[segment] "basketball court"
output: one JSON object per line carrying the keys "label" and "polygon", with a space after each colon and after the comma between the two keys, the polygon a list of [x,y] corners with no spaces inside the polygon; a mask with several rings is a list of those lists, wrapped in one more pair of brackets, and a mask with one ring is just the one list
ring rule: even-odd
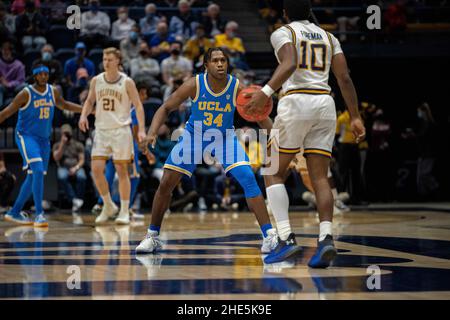
{"label": "basketball court", "polygon": [[3,221],[0,226],[0,299],[142,299],[274,299],[278,300],[301,299],[450,299],[450,216],[442,208],[429,206],[429,210],[368,210],[354,211],[336,216],[334,222],[335,239],[338,255],[331,268],[320,270],[308,268],[307,263],[315,251],[318,226],[314,212],[300,211],[290,213],[299,244],[303,247],[303,254],[294,261],[264,266],[260,252],[261,236],[253,215],[247,212],[231,213],[171,213],[165,221],[162,236],[165,246],[159,254],[135,255],[134,250],[146,232],[149,216],[128,226],[107,225],[94,227],[94,215],[88,213],[77,215],[58,213],[49,215],[50,228],[46,230],[18,226]]}

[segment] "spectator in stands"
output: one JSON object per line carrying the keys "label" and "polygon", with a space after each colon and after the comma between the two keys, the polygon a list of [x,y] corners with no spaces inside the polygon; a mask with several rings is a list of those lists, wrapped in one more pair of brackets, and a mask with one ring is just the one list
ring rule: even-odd
{"label": "spectator in stands", "polygon": [[224,33],[226,24],[227,22],[220,15],[220,9],[219,5],[213,3],[208,6],[206,15],[204,18],[204,22],[203,22],[207,36],[212,38],[219,34]]}
{"label": "spectator in stands", "polygon": [[151,3],[150,3],[146,5],[145,10],[145,17],[141,18],[139,23],[143,37],[147,39],[151,38],[156,32],[158,23],[159,23],[161,19],[157,14],[157,8],[155,4]]}
{"label": "spectator in stands", "polygon": [[111,26],[110,19],[107,13],[99,11],[100,4],[100,0],[89,0],[89,6],[90,10],[81,14],[81,29],[80,36],[83,42],[85,42],[89,48],[96,46],[106,46],[109,41],[109,33]]}
{"label": "spectator in stands", "polygon": [[58,24],[62,25],[65,24],[67,19],[66,14],[66,9],[68,5],[62,1],[60,0],[45,0],[43,4],[43,6],[42,13],[48,20],[50,24],[51,25]]}
{"label": "spectator in stands", "polygon": [[7,170],[3,155],[3,153],[0,153],[0,212],[7,211],[8,201],[9,197],[13,191],[16,181],[16,177],[11,172]]}
{"label": "spectator in stands", "polygon": [[336,132],[338,136],[338,154],[337,158],[339,170],[339,176],[341,185],[340,190],[350,193],[351,198],[351,202],[355,204],[360,204],[362,195],[361,196],[362,188],[362,180],[360,168],[360,158],[359,147],[352,132],[351,127],[350,115],[347,110],[337,117]]}
{"label": "spectator in stands", "polygon": [[160,72],[160,67],[158,61],[152,58],[151,59],[150,50],[146,42],[142,42],[139,47],[139,56],[131,60],[130,65],[130,74],[132,78],[136,81],[142,81],[147,82],[159,76]]}
{"label": "spectator in stands", "polygon": [[179,11],[177,15],[173,16],[170,21],[169,29],[171,33],[175,36],[179,36],[184,40],[189,39],[195,32],[195,27],[199,24],[198,20],[195,16],[191,11],[190,3],[186,0],[180,0],[178,4],[178,9]]}
{"label": "spectator in stands", "polygon": [[[26,8],[26,0],[14,0],[12,4],[11,5],[11,10],[12,14],[16,15],[20,15],[24,13]],[[40,8],[40,2],[39,0],[35,0],[34,3],[36,8]]]}
{"label": "spectator in stands", "polygon": [[0,40],[2,43],[8,39],[11,39],[15,33],[15,17],[7,12],[7,8],[3,2],[0,2]]}
{"label": "spectator in stands", "polygon": [[[84,202],[83,200],[85,192],[86,174],[83,168],[85,159],[84,148],[83,144],[77,141],[73,136],[72,127],[66,124],[61,127],[61,140],[53,146],[53,157],[58,166],[57,172],[58,182],[61,184],[68,199],[72,204],[72,210],[77,211],[81,208]],[[70,180],[75,180],[75,191]]]}
{"label": "spectator in stands", "polygon": [[158,0],[158,5],[159,7],[170,8],[176,8],[178,4],[178,0]]}
{"label": "spectator in stands", "polygon": [[195,35],[188,40],[184,48],[184,56],[193,61],[197,69],[201,69],[203,62],[203,56],[206,51],[210,48],[214,46],[212,40],[208,39],[205,33],[205,29],[203,25],[198,25],[196,28]]}
{"label": "spectator in stands", "polygon": [[406,9],[406,0],[399,0],[394,3],[390,4],[385,11],[384,16],[386,23],[386,29],[388,34],[398,39],[402,40],[401,37],[405,31],[407,26]]}
{"label": "spectator in stands", "polygon": [[247,70],[249,69],[245,62],[244,57],[245,51],[242,40],[242,39],[236,36],[239,26],[235,21],[231,21],[226,24],[225,33],[221,34],[215,36],[215,45],[224,49],[229,53],[230,57],[230,65],[239,69]]}
{"label": "spectator in stands", "polygon": [[152,174],[152,176],[156,178],[161,181],[163,174],[164,169],[163,168],[166,160],[176,143],[170,139],[170,131],[169,127],[164,123],[158,130],[158,136],[153,153],[156,160]]}
{"label": "spectator in stands", "polygon": [[63,71],[61,63],[56,59],[53,58],[54,50],[52,45],[46,44],[41,50],[41,57],[34,61],[32,65],[32,69],[38,65],[44,65],[48,67],[50,71],[49,78],[49,83],[55,85],[61,84],[63,77]]}
{"label": "spectator in stands", "polygon": [[433,174],[436,157],[436,153],[440,145],[436,141],[438,136],[436,130],[436,124],[429,105],[426,101],[417,108],[418,125],[415,134],[417,139],[419,154],[417,165],[417,186],[420,197],[430,197],[439,188],[439,184]]}
{"label": "spectator in stands", "polygon": [[170,57],[169,57],[162,61],[161,67],[162,71],[162,77],[165,84],[171,86],[173,79],[178,78],[185,80],[192,76],[193,67],[192,65],[192,61],[182,56],[181,57],[182,42],[176,41],[170,45]]}
{"label": "spectator in stands", "polygon": [[140,46],[143,41],[140,37],[140,30],[139,25],[135,24],[125,40],[124,38],[120,44],[120,48],[122,56],[122,63],[126,70],[130,70],[130,64],[131,60],[139,56],[139,50]]}
{"label": "spectator in stands", "polygon": [[45,17],[38,12],[33,0],[27,0],[25,4],[25,13],[20,15],[16,17],[16,34],[19,40],[20,38],[21,42],[25,50],[30,49],[34,46],[39,50],[45,45],[47,41],[45,35],[49,27],[49,25]]}
{"label": "spectator in stands", "polygon": [[13,96],[21,90],[22,90],[25,85],[25,67],[23,63],[16,59],[13,52],[14,48],[13,44],[9,41],[3,43],[1,48],[0,71],[0,109],[7,103],[6,99]]}
{"label": "spectator in stands", "polygon": [[126,39],[134,26],[137,22],[130,18],[129,19],[128,12],[128,8],[126,7],[119,7],[117,10],[117,15],[118,19],[114,22],[113,21],[111,35],[112,40],[120,42],[122,40]]}
{"label": "spectator in stands", "polygon": [[69,101],[78,101],[78,96],[81,91],[87,86],[87,81],[91,79],[95,74],[95,67],[93,62],[89,59],[85,57],[86,53],[86,45],[82,42],[78,42],[75,47],[76,52],[76,56],[66,61],[64,68],[64,76],[69,88],[68,87],[67,97]]}
{"label": "spectator in stands", "polygon": [[176,40],[168,31],[168,25],[164,22],[160,22],[157,26],[157,32],[152,38],[150,42],[150,47],[152,51],[152,56],[160,62],[166,58],[170,56],[170,45]]}

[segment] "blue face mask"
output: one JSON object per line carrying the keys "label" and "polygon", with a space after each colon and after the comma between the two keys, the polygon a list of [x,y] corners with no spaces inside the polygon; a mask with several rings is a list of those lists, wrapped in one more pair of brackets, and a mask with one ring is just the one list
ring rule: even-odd
{"label": "blue face mask", "polygon": [[155,16],[155,14],[153,13],[147,13],[146,17],[150,20],[152,20]]}
{"label": "blue face mask", "polygon": [[134,31],[133,31],[131,32],[130,32],[129,36],[131,41],[135,43],[137,42],[138,38],[138,33]]}
{"label": "blue face mask", "polygon": [[83,87],[83,88],[87,86],[87,80],[86,78],[82,78],[78,80],[78,85],[79,87]]}
{"label": "blue face mask", "polygon": [[99,4],[94,2],[95,3],[91,3],[90,8],[90,10],[94,12],[98,12],[99,6]]}
{"label": "blue face mask", "polygon": [[50,61],[52,58],[52,54],[49,52],[43,52],[42,55],[42,60],[46,61]]}

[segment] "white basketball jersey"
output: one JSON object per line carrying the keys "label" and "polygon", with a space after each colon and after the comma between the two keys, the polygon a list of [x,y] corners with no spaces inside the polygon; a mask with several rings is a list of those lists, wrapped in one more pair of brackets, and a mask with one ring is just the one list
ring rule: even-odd
{"label": "white basketball jersey", "polygon": [[115,82],[108,82],[104,72],[96,76],[96,82],[95,86],[96,96],[96,116],[95,127],[101,129],[113,129],[130,125],[131,121],[131,102],[126,89],[126,83],[127,75],[119,72],[120,76]]}
{"label": "white basketball jersey", "polygon": [[286,82],[282,85],[282,94],[288,93],[303,93],[329,93],[330,89],[328,82],[332,58],[334,54],[343,53],[339,42],[334,36],[307,20],[293,22],[278,29],[271,34],[271,43],[273,47],[278,61],[278,50],[285,44],[290,42],[295,45],[298,56],[298,62],[297,69]]}

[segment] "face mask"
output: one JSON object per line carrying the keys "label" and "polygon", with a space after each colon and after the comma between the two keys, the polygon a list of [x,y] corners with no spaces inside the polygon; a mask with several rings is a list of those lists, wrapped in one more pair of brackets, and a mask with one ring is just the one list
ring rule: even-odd
{"label": "face mask", "polygon": [[234,38],[235,37],[235,33],[233,32],[228,32],[227,34],[229,38]]}
{"label": "face mask", "polygon": [[91,3],[90,8],[90,10],[94,12],[94,13],[98,11],[99,5],[98,3],[94,2],[95,3]]}
{"label": "face mask", "polygon": [[50,61],[52,58],[52,54],[49,52],[43,52],[42,55],[42,59],[45,61]]}
{"label": "face mask", "polygon": [[418,118],[420,119],[424,119],[425,117],[424,112],[420,110],[418,110],[417,115]]}
{"label": "face mask", "polygon": [[87,80],[86,78],[83,78],[79,79],[78,83],[79,87],[86,87],[87,85]]}
{"label": "face mask", "polygon": [[155,16],[155,14],[153,13],[147,13],[146,17],[148,18],[146,19],[152,20]]}
{"label": "face mask", "polygon": [[142,56],[147,56],[147,51],[143,50],[142,50],[138,52],[140,53],[139,54]]}
{"label": "face mask", "polygon": [[120,13],[118,16],[119,19],[122,20],[126,20],[128,17],[129,16],[125,13]]}
{"label": "face mask", "polygon": [[176,55],[176,56],[180,54],[180,50],[176,49],[173,49],[171,52],[171,54]]}
{"label": "face mask", "polygon": [[83,56],[83,51],[81,50],[77,50],[76,52],[76,56],[79,58]]}
{"label": "face mask", "polygon": [[133,31],[131,31],[129,36],[131,41],[134,43],[136,43],[138,39],[138,33]]}

